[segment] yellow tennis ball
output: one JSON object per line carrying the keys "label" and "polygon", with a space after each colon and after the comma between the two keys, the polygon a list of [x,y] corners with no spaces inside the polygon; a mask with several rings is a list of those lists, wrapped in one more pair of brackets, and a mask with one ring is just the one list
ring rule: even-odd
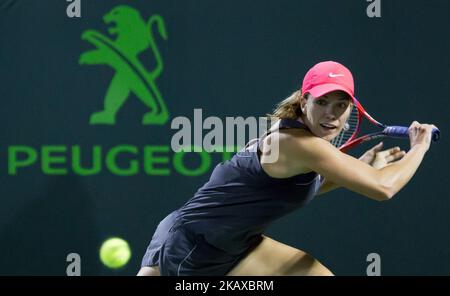
{"label": "yellow tennis ball", "polygon": [[115,269],[122,267],[127,264],[131,256],[131,251],[129,246],[127,242],[122,239],[117,237],[113,237],[108,239],[104,241],[100,249],[100,259],[102,263],[106,266],[110,268]]}

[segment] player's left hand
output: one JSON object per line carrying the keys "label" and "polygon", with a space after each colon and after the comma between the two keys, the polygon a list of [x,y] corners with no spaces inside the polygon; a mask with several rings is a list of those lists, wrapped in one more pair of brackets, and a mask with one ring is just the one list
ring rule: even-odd
{"label": "player's left hand", "polygon": [[360,160],[372,166],[377,169],[380,169],[387,166],[396,161],[402,158],[405,154],[407,153],[399,148],[401,147],[396,147],[381,151],[383,147],[383,142],[381,142],[370,149],[363,154],[359,159]]}

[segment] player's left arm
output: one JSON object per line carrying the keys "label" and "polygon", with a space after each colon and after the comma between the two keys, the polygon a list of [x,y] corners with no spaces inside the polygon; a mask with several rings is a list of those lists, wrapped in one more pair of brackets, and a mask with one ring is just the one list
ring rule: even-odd
{"label": "player's left arm", "polygon": [[[380,169],[389,165],[396,161],[401,159],[407,152],[403,151],[398,147],[396,147],[381,151],[383,147],[383,142],[381,142],[370,149],[363,154],[359,159],[361,161],[368,164],[377,169]],[[331,191],[340,187],[342,187],[332,182],[325,179],[320,188],[317,194],[318,195]]]}

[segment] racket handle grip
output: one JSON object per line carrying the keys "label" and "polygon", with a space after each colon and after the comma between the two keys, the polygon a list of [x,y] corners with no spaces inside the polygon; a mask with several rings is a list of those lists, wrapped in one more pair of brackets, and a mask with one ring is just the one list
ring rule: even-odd
{"label": "racket handle grip", "polygon": [[[408,127],[398,126],[389,126],[384,129],[383,133],[388,136],[391,137],[398,137],[400,138],[409,137],[408,131]],[[436,128],[433,128],[432,133],[432,140],[433,142],[437,142],[439,140],[440,136],[440,130]]]}

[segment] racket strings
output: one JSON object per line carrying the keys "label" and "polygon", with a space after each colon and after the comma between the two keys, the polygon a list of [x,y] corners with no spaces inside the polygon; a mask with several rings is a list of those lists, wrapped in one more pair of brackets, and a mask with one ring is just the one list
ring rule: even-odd
{"label": "racket strings", "polygon": [[356,107],[353,106],[350,115],[345,124],[343,130],[330,142],[336,147],[340,147],[350,140],[352,136],[357,130],[359,119],[359,113]]}

